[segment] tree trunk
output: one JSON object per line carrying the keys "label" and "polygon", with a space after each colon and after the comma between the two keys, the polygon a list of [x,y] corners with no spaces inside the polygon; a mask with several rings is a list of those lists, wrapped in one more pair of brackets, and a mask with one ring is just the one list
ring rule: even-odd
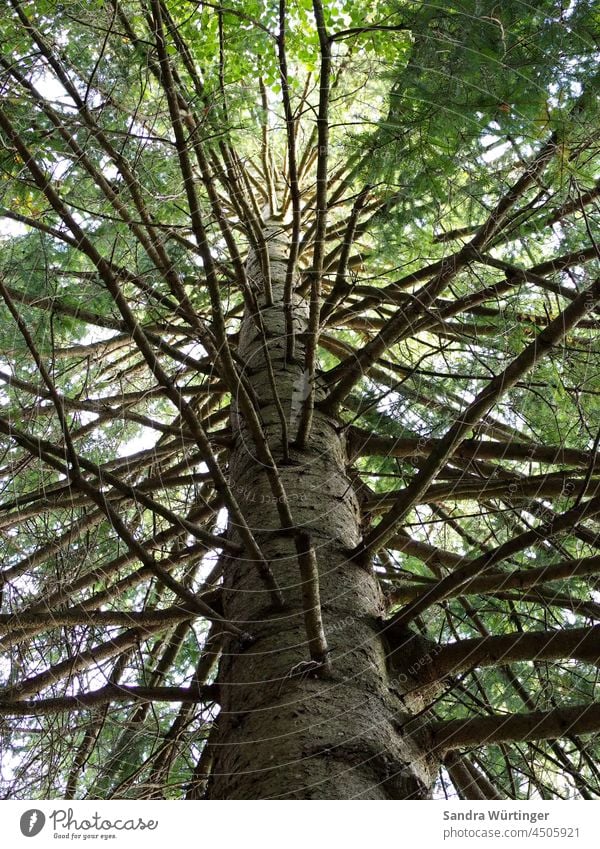
{"label": "tree trunk", "polygon": [[[296,526],[308,532],[317,554],[323,619],[332,671],[323,678],[302,664],[309,660],[298,560],[293,531],[281,529],[276,503],[242,416],[234,405],[233,421],[234,441],[229,471],[232,488],[284,595],[286,608],[274,611],[254,563],[228,558],[225,571],[224,616],[252,634],[255,640],[247,648],[231,637],[224,652],[218,680],[222,700],[217,733],[212,735],[209,755],[212,765],[206,796],[211,799],[264,799],[268,798],[371,799],[428,798],[438,764],[426,751],[425,733],[414,720],[409,731],[403,727],[409,717],[400,696],[399,682],[389,681],[384,647],[376,621],[382,612],[382,598],[373,574],[346,557],[360,540],[360,513],[357,498],[346,470],[345,437],[337,422],[315,409],[309,444],[303,452],[290,448],[290,463],[282,464],[282,426],[268,375],[261,332],[247,309],[241,325],[239,351],[249,383],[259,403],[262,423],[286,491]],[[287,364],[283,296],[288,240],[272,223],[267,231],[274,306],[261,310],[277,392],[293,441],[305,388],[303,332],[306,326],[308,304],[295,295],[296,362]],[[248,276],[263,304],[262,272],[257,258],[248,259]]]}

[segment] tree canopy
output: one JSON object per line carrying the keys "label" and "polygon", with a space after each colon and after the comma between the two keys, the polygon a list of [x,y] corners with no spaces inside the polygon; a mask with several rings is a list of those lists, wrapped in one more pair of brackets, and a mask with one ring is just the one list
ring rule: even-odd
{"label": "tree canopy", "polygon": [[303,340],[305,380],[296,417],[281,422],[285,444],[305,445],[315,405],[338,418],[345,434],[361,509],[362,543],[348,556],[373,563],[390,611],[437,643],[444,684],[432,707],[433,731],[449,750],[435,793],[464,795],[464,769],[512,799],[599,796],[598,733],[600,458],[598,8],[594,2],[454,0],[450,3],[234,0],[225,5],[191,0],[9,0],[0,22],[0,594],[1,793],[12,798],[192,798],[205,744],[219,710],[216,684],[224,628],[240,632],[218,612],[224,554],[241,555],[225,528],[235,520],[251,560],[256,529],[246,526],[228,476],[232,409],[241,393],[260,419],[237,348],[243,308],[259,311],[246,255],[255,254],[269,286],[268,223],[289,234],[285,303],[287,357],[295,357],[293,297],[305,296],[310,308]]}

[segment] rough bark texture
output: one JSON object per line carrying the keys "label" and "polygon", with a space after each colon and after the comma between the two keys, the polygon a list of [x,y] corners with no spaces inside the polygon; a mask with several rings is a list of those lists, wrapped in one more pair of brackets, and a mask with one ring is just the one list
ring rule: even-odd
{"label": "rough bark texture", "polygon": [[[290,449],[290,464],[282,465],[281,422],[268,378],[263,340],[253,318],[247,310],[240,330],[239,353],[247,378],[259,402],[262,421],[288,497],[295,524],[309,535],[317,555],[323,618],[332,670],[331,676],[321,677],[299,665],[309,660],[298,559],[293,531],[281,531],[277,506],[241,414],[233,408],[234,441],[229,472],[235,494],[285,597],[285,610],[273,610],[256,568],[249,560],[227,558],[223,614],[256,638],[246,647],[230,638],[222,659],[218,681],[222,705],[216,735],[212,735],[209,757],[212,767],[206,797],[212,799],[264,799],[268,798],[373,799],[427,798],[439,763],[427,753],[426,734],[417,718],[406,728],[410,713],[422,707],[422,700],[399,697],[415,685],[408,675],[398,675],[399,659],[391,673],[378,623],[383,601],[373,574],[347,558],[360,541],[359,505],[349,477],[344,433],[336,421],[315,409],[310,441],[305,451]],[[287,241],[273,224],[267,231],[274,306],[261,310],[279,399],[293,440],[305,387],[302,340],[309,306],[298,298],[294,303],[297,361],[286,364],[283,293],[287,255]],[[251,256],[247,269],[260,303],[262,289],[260,264]],[[234,527],[229,534],[237,540]]]}

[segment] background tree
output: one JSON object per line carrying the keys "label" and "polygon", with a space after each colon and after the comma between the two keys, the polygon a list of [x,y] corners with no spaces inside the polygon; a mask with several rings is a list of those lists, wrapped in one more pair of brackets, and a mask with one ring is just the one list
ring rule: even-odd
{"label": "background tree", "polygon": [[9,0],[0,24],[2,248],[0,259],[1,639],[2,793],[13,798],[423,798],[457,794],[462,798],[591,798],[599,795],[597,671],[600,660],[598,517],[600,510],[598,199],[597,9],[590,3],[464,1],[440,4],[246,0],[225,5],[187,0]]}

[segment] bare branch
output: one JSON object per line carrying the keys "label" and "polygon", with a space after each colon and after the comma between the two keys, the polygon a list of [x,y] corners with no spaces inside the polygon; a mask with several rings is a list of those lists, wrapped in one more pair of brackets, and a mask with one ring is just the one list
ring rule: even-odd
{"label": "bare branch", "polygon": [[559,738],[568,733],[585,734],[596,734],[600,729],[600,703],[592,702],[588,704],[563,707],[548,711],[535,711],[519,714],[498,715],[462,720],[452,720],[433,723],[431,728],[433,746],[439,753],[461,748],[488,746],[497,743]]}

